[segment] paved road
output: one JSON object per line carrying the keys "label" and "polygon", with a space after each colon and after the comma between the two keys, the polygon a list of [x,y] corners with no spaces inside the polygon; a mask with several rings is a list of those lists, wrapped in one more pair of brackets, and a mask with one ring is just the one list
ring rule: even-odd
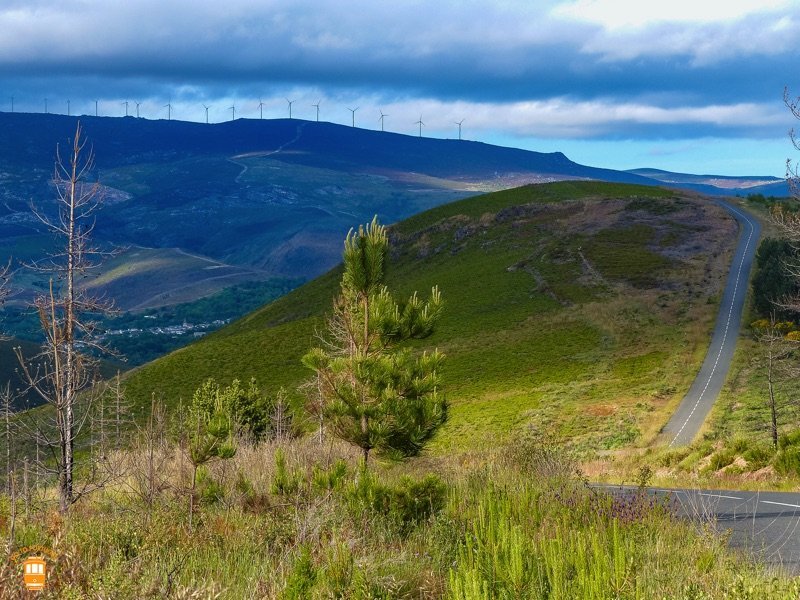
{"label": "paved road", "polygon": [[710,345],[699,373],[676,411],[662,430],[668,437],[670,447],[691,444],[711,409],[726,379],[739,334],[744,303],[747,292],[750,271],[760,235],[760,225],[757,220],[740,209],[720,200],[716,202],[736,218],[740,226],[739,240],[723,295],[717,320]]}
{"label": "paved road", "polygon": [[[714,523],[720,533],[731,531],[730,546],[752,553],[768,566],[784,570],[790,574],[800,575],[800,493],[760,492],[648,488],[648,493],[671,498],[676,503],[678,515],[702,522]],[[627,486],[599,486],[614,494],[629,494],[638,488]]]}

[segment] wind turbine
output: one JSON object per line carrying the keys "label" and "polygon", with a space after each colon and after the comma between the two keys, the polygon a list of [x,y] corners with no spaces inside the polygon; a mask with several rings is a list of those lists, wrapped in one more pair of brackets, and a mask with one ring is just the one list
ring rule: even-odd
{"label": "wind turbine", "polygon": [[172,109],[171,101],[165,105],[163,106],[168,108],[168,120],[171,120],[171,107]]}
{"label": "wind turbine", "polygon": [[210,107],[206,105],[203,105],[205,112],[206,124],[210,123],[209,122],[208,112]]}
{"label": "wind turbine", "polygon": [[141,103],[139,102],[135,102],[136,108],[136,116],[138,120],[139,116],[139,108]]}
{"label": "wind turbine", "polygon": [[236,120],[235,119],[235,102],[230,108],[232,111],[232,121]]}
{"label": "wind turbine", "polygon": [[289,119],[292,119],[292,105],[294,102],[294,100],[289,100],[287,97],[286,99],[288,104],[289,112]]}
{"label": "wind turbine", "polygon": [[98,100],[95,100],[95,111],[96,117],[99,116],[98,109]]}
{"label": "wind turbine", "polygon": [[11,113],[14,113],[14,98],[12,95],[11,100]]}
{"label": "wind turbine", "polygon": [[354,117],[355,113],[360,107],[353,108],[355,109],[348,108],[349,112],[350,110],[352,114],[352,127],[356,126],[355,125]]}
{"label": "wind turbine", "polygon": [[46,97],[44,100],[44,109],[45,114],[48,114],[48,102]]}
{"label": "wind turbine", "polygon": [[424,124],[420,115],[420,119],[416,122],[414,123],[419,125],[419,136],[421,139],[422,133],[422,128]]}
{"label": "wind turbine", "polygon": [[462,138],[461,134],[462,130],[462,124],[465,119],[462,118],[462,120],[454,123],[458,125],[458,139],[460,142]]}
{"label": "wind turbine", "polygon": [[379,109],[380,114],[380,118],[379,119],[381,123],[381,130],[383,133],[384,129],[384,118],[389,115],[383,113],[382,110]]}
{"label": "wind turbine", "polygon": [[70,104],[70,100],[67,100],[67,116],[69,116],[71,115]]}
{"label": "wind turbine", "polygon": [[263,108],[264,104],[263,101],[260,100],[258,107],[259,107],[260,111],[260,119],[263,120]]}
{"label": "wind turbine", "polygon": [[316,104],[312,104],[313,107],[316,107],[316,122],[319,122],[319,114],[320,102],[319,100]]}
{"label": "wind turbine", "polygon": [[125,107],[125,116],[128,117],[129,115],[128,113],[129,101],[125,101],[122,103]]}

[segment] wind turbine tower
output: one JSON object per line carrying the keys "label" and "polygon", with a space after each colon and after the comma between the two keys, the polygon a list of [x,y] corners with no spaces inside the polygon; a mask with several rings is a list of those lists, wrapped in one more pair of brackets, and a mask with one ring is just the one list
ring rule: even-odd
{"label": "wind turbine tower", "polygon": [[263,120],[263,108],[264,104],[263,101],[260,100],[258,107],[259,107],[260,111],[260,120]]}
{"label": "wind turbine tower", "polygon": [[125,107],[125,117],[128,117],[129,115],[129,101],[125,101],[122,103]]}
{"label": "wind turbine tower", "polygon": [[462,137],[462,124],[465,119],[462,118],[462,120],[454,123],[458,125],[458,140],[461,141]]}
{"label": "wind turbine tower", "polygon": [[203,106],[205,110],[205,121],[207,125],[209,123],[209,119],[208,112],[210,107],[206,105],[203,105]]}
{"label": "wind turbine tower", "polygon": [[96,117],[99,116],[98,105],[98,100],[95,100],[95,115]]}
{"label": "wind turbine tower", "polygon": [[44,100],[44,109],[45,114],[48,114],[48,102],[46,97]]}
{"label": "wind turbine tower", "polygon": [[354,118],[355,112],[361,107],[357,107],[353,109],[349,108],[348,109],[352,114],[352,127],[355,127],[355,122]]}
{"label": "wind turbine tower", "polygon": [[168,121],[171,120],[171,110],[172,106],[171,105],[171,100],[170,102],[163,106],[168,108]]}
{"label": "wind turbine tower", "polygon": [[230,108],[232,112],[232,121],[236,120],[235,119],[235,104],[233,104]]}
{"label": "wind turbine tower", "polygon": [[316,104],[312,104],[313,107],[316,107],[316,122],[319,122],[319,114],[320,102],[319,100]]}
{"label": "wind turbine tower", "polygon": [[14,98],[12,95],[11,100],[11,113],[14,113]]}
{"label": "wind turbine tower", "polygon": [[379,110],[380,114],[380,118],[379,119],[381,123],[381,132],[384,132],[384,118],[389,115],[383,113],[382,110]]}
{"label": "wind turbine tower", "polygon": [[135,102],[136,108],[136,115],[137,119],[138,119],[140,115],[139,112],[139,108],[141,103],[139,102]]}
{"label": "wind turbine tower", "polygon": [[421,115],[420,118],[417,122],[414,123],[419,125],[419,136],[421,139],[422,135],[422,128],[424,124],[424,123],[422,120]]}
{"label": "wind turbine tower", "polygon": [[287,97],[286,99],[288,104],[289,114],[289,119],[292,119],[292,106],[294,102],[294,100],[289,100]]}
{"label": "wind turbine tower", "polygon": [[67,100],[67,116],[71,116],[70,100]]}

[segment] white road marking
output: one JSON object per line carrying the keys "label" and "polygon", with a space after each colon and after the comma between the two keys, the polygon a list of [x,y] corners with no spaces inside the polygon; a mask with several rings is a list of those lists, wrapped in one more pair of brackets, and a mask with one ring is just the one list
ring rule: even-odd
{"label": "white road marking", "polygon": [[742,500],[743,498],[724,495],[717,494],[701,493],[698,495],[703,496],[729,499]]}
{"label": "white road marking", "polygon": [[783,506],[795,508],[799,508],[800,510],[800,505],[791,504],[778,502],[768,501],[764,500],[760,500],[760,502],[768,504]]}
{"label": "white road marking", "polygon": [[673,446],[690,420],[700,403],[715,373],[724,348],[728,333],[734,306],[738,292],[742,269],[755,228],[754,224],[747,215],[742,213],[726,203],[725,207],[735,214],[740,215],[749,226],[750,230],[739,264],[733,291],[731,296],[728,314],[722,340],[720,344],[716,359],[704,387],[691,411],[683,424],[669,445],[669,448]]}

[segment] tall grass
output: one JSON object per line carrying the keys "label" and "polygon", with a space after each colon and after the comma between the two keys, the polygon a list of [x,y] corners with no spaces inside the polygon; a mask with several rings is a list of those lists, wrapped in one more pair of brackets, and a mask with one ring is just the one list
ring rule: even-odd
{"label": "tall grass", "polygon": [[[162,476],[172,482],[150,503],[128,489],[137,474],[129,471],[114,486],[79,503],[65,519],[58,517],[44,495],[35,502],[28,520],[19,510],[14,548],[38,543],[50,547],[56,556],[51,583],[41,598],[212,598],[239,599],[392,598],[462,600],[507,599],[796,598],[800,587],[793,579],[770,576],[758,566],[728,552],[720,538],[675,517],[670,505],[639,494],[616,498],[587,487],[574,470],[574,461],[557,448],[521,439],[510,449],[455,459],[422,458],[403,465],[385,464],[369,474],[362,471],[355,457],[346,446],[299,439],[283,444],[243,445],[230,463],[211,466],[207,475],[223,492],[200,503],[191,532],[187,525],[184,495],[187,475],[178,456],[164,463]],[[24,598],[18,567],[9,561],[0,568],[0,599]],[[9,502],[0,503],[0,525],[8,526]]]}

